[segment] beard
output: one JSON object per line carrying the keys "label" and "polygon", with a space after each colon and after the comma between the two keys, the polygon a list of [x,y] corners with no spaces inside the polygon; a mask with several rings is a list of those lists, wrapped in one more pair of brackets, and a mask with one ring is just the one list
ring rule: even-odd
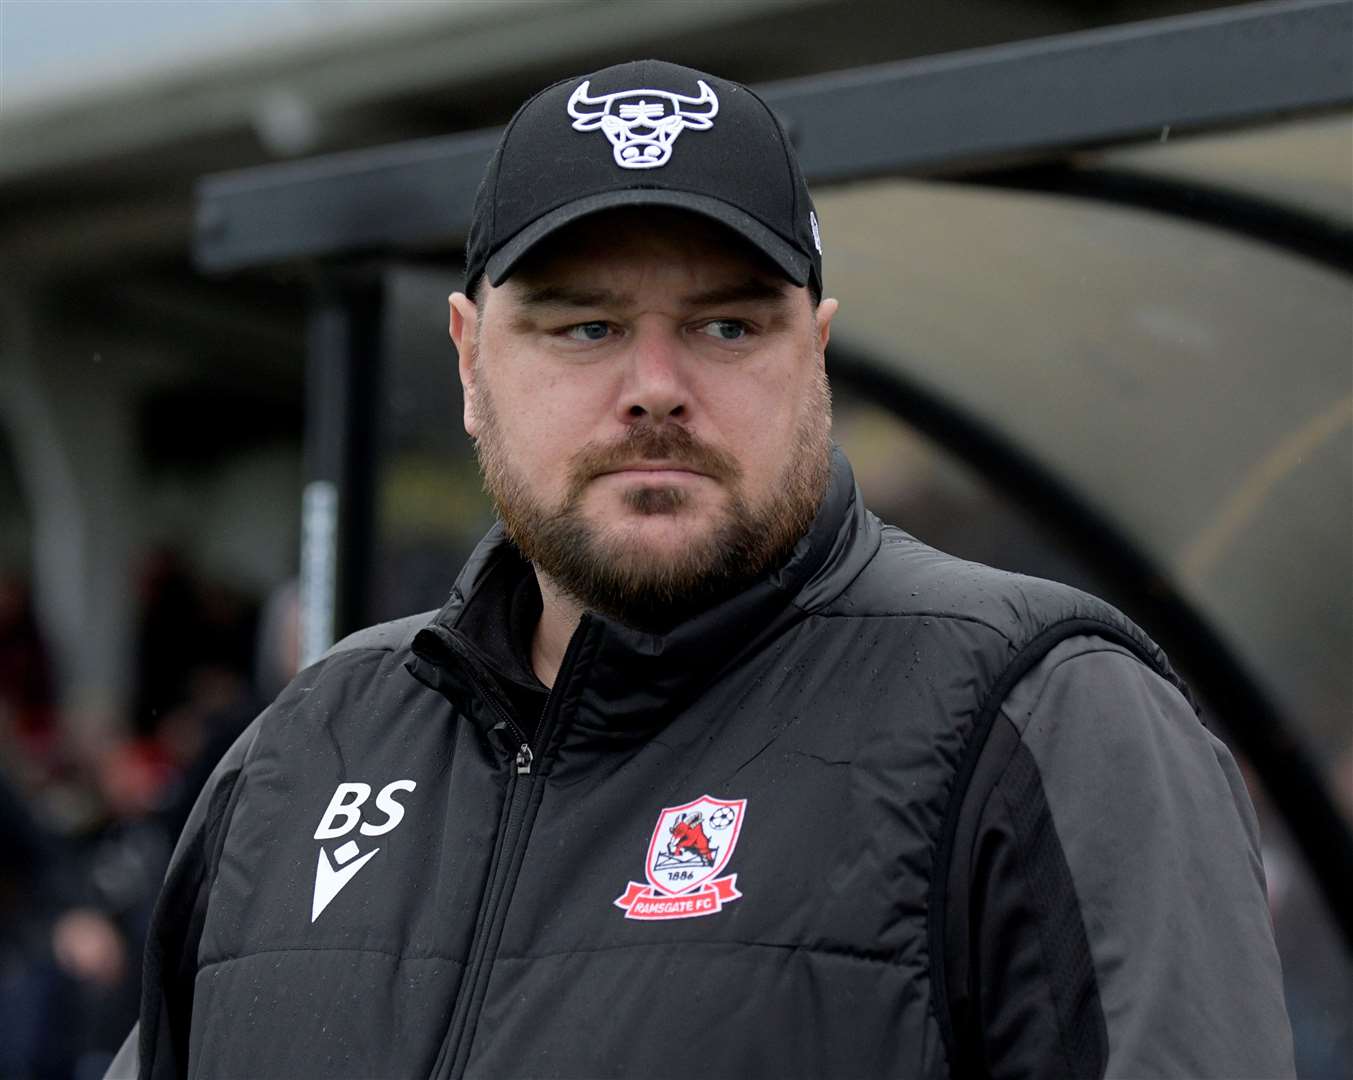
{"label": "beard", "polygon": [[[503,522],[506,534],[528,561],[578,604],[640,630],[659,633],[736,593],[785,560],[808,529],[825,494],[830,474],[830,394],[824,373],[815,380],[812,398],[792,441],[784,468],[763,499],[754,502],[744,494],[742,470],[734,457],[701,441],[679,423],[639,421],[617,440],[583,445],[568,460],[566,492],[557,506],[546,505],[514,465],[482,372],[477,390],[480,430],[475,445],[485,488]],[[638,461],[660,461],[684,466],[714,479],[726,494],[725,503],[709,527],[674,551],[655,551],[619,523],[589,520],[582,506],[587,487],[596,477]],[[691,498],[684,488],[641,485],[628,488],[622,497],[628,510],[639,515],[682,515]]]}

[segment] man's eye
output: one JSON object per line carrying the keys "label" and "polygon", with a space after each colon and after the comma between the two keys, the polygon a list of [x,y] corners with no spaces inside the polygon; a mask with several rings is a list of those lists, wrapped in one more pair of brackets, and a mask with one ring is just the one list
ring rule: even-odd
{"label": "man's eye", "polygon": [[699,332],[716,338],[721,341],[734,342],[743,340],[748,336],[749,330],[748,325],[739,320],[729,319],[718,319],[704,324],[699,328]]}
{"label": "man's eye", "polygon": [[604,340],[610,333],[611,328],[607,323],[598,321],[579,324],[569,327],[565,331],[565,336],[578,341],[595,342]]}

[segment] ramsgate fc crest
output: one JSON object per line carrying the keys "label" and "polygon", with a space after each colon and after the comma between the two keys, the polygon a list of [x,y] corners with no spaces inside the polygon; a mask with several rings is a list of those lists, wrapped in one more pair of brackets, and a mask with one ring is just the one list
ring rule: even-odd
{"label": "ramsgate fc crest", "polygon": [[625,911],[626,918],[647,920],[686,918],[713,914],[742,895],[735,887],[736,874],[722,876],[734,852],[743,822],[747,799],[721,800],[707,795],[681,806],[662,809],[650,841],[645,864],[646,883],[631,881],[623,894],[613,902]]}

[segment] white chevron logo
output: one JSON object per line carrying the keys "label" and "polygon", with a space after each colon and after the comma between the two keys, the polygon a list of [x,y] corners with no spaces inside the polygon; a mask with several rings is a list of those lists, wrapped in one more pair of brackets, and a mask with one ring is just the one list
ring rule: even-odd
{"label": "white chevron logo", "polygon": [[321,848],[319,852],[312,904],[312,924],[336,896],[381,848],[374,849],[357,859],[359,848],[355,841],[349,841],[335,850],[334,859],[339,865],[337,869],[331,864],[325,850]]}

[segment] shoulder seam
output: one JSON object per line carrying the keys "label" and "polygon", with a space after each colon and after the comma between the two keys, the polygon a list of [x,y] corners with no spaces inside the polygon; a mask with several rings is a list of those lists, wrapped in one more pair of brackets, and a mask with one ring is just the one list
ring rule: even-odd
{"label": "shoulder seam", "polygon": [[808,613],[808,618],[813,619],[869,620],[876,619],[904,619],[923,618],[968,623],[982,627],[997,635],[1013,646],[1015,641],[1004,631],[990,622],[973,616],[950,612],[927,611],[869,612],[862,613],[844,612],[825,612],[819,611]]}

